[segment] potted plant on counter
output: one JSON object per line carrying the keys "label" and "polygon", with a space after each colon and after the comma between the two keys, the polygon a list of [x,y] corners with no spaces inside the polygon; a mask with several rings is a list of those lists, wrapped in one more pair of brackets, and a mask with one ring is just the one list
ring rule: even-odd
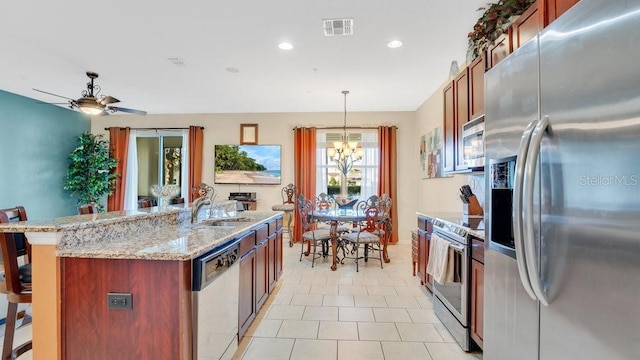
{"label": "potted plant on counter", "polygon": [[114,172],[117,164],[117,159],[113,157],[108,141],[102,139],[102,135],[95,135],[88,132],[85,132],[77,137],[78,146],[69,154],[69,165],[67,174],[64,179],[64,189],[70,191],[72,196],[76,196],[78,205],[93,203],[97,204],[99,211],[104,211],[104,206],[99,202],[103,197],[112,193],[116,179],[120,175]]}
{"label": "potted plant on counter", "polygon": [[516,17],[520,15],[530,7],[537,0],[501,0],[495,3],[489,3],[487,7],[481,7],[477,11],[484,11],[474,26],[473,31],[468,34],[469,39],[467,56],[471,61],[476,58],[483,52],[501,35],[506,31],[513,22]]}

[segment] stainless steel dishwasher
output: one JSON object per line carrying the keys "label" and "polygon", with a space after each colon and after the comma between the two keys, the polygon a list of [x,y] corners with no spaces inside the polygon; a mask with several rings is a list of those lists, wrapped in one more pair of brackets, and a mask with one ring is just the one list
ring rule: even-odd
{"label": "stainless steel dishwasher", "polygon": [[193,260],[192,272],[193,288],[192,304],[193,314],[193,359],[205,360],[214,359],[231,359],[238,346],[238,310],[239,288],[239,266],[236,262],[239,250],[239,243],[235,240],[233,243],[222,247],[215,248]]}

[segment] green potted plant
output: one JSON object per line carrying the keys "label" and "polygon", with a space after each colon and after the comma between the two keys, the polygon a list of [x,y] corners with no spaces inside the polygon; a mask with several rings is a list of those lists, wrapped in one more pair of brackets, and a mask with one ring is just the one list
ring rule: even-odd
{"label": "green potted plant", "polygon": [[72,196],[76,196],[78,205],[96,203],[100,211],[104,211],[104,206],[99,202],[103,197],[112,193],[116,179],[120,175],[114,172],[118,161],[113,155],[108,141],[102,139],[102,135],[95,135],[88,132],[85,132],[77,137],[78,146],[69,154],[69,165],[67,174],[64,179],[64,189],[70,191]]}
{"label": "green potted plant", "polygon": [[468,34],[468,56],[472,60],[476,58],[483,52],[501,35],[506,31],[513,21],[513,17],[520,15],[532,5],[537,0],[500,0],[495,3],[489,3],[487,7],[482,7],[477,10],[480,11],[485,10],[474,26],[473,31]]}

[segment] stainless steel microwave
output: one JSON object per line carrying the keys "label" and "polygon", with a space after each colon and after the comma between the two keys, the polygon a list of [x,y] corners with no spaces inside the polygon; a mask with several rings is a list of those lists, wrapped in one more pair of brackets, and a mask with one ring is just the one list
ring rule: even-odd
{"label": "stainless steel microwave", "polygon": [[462,138],[463,144],[463,158],[467,167],[472,168],[477,168],[484,167],[485,163],[484,150],[484,115],[463,125],[463,134]]}

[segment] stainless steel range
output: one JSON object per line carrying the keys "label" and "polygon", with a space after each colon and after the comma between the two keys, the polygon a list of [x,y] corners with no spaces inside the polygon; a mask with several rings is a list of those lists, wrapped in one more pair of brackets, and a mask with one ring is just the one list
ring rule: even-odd
{"label": "stainless steel range", "polygon": [[459,344],[464,351],[470,351],[470,335],[469,302],[470,286],[469,288],[471,254],[469,237],[465,228],[455,224],[437,219],[433,219],[433,233],[449,242],[450,256],[448,261],[453,261],[453,275],[451,281],[446,281],[442,284],[434,280],[434,309],[435,313]]}

